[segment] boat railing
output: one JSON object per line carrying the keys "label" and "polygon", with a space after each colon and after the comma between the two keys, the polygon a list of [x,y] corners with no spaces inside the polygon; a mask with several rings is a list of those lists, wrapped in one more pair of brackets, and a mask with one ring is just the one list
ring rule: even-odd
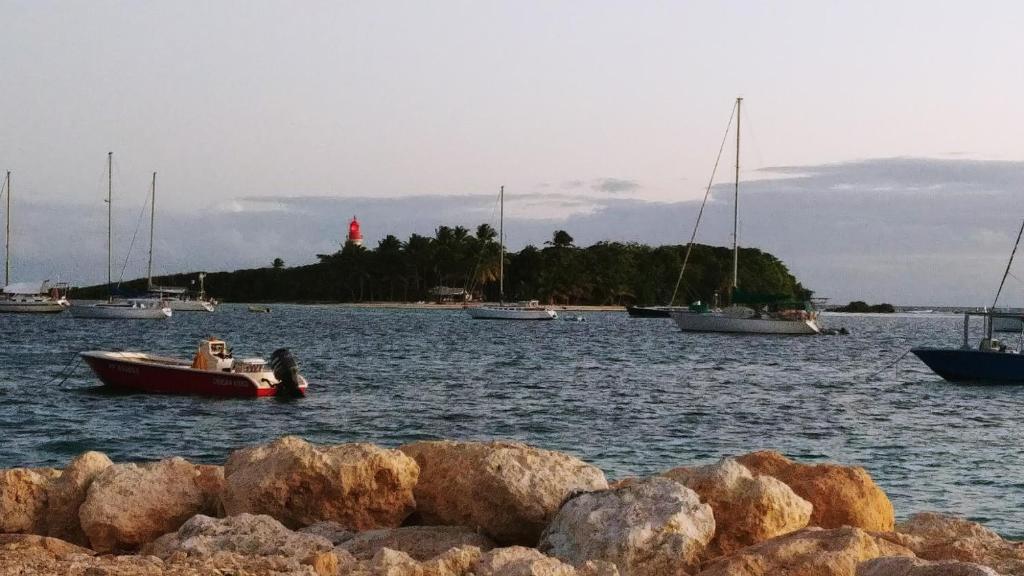
{"label": "boat railing", "polygon": [[1001,312],[984,310],[982,311],[964,311],[963,338],[962,349],[971,349],[970,338],[970,320],[972,316],[984,318],[984,337],[983,342],[987,342],[991,343],[993,340],[993,319],[1002,318],[1021,320],[1024,321],[1024,312]]}

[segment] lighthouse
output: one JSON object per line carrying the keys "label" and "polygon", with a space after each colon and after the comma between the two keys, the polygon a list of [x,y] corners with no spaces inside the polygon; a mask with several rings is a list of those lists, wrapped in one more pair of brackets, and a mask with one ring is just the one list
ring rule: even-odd
{"label": "lighthouse", "polygon": [[347,234],[346,243],[350,243],[356,246],[363,246],[363,238],[360,229],[360,225],[356,217],[354,215],[349,225],[348,236]]}

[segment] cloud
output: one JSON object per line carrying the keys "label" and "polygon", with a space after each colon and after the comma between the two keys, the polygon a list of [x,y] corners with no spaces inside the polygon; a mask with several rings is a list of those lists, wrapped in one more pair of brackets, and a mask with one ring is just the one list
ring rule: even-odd
{"label": "cloud", "polygon": [[616,178],[602,178],[594,181],[591,185],[592,190],[608,193],[622,193],[635,191],[640,188],[639,183],[633,180]]}

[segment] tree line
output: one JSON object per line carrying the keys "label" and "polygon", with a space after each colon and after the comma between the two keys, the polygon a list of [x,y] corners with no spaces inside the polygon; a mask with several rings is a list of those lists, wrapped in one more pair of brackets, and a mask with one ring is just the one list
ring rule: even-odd
{"label": "tree line", "polygon": [[[374,249],[347,243],[335,253],[317,255],[318,263],[289,267],[278,257],[268,267],[206,274],[206,290],[220,300],[240,302],[355,302],[432,300],[431,289],[440,286],[465,289],[476,298],[495,301],[499,298],[500,247],[494,227],[483,223],[473,231],[461,226],[439,226],[432,237],[413,234],[403,241],[391,234],[380,240]],[[558,230],[541,246],[529,245],[517,252],[504,253],[504,299],[508,301],[536,299],[548,304],[624,305],[669,303],[687,247],[678,245],[648,246],[643,244],[606,241],[580,248],[566,231]],[[697,244],[693,249],[675,304],[686,304],[698,299],[711,303],[716,293],[727,295],[732,279],[732,249]],[[739,280],[744,291],[787,295],[800,299],[811,296],[778,258],[754,248],[743,248],[740,255]],[[196,273],[156,277],[159,285],[196,286]],[[76,289],[78,298],[100,298],[107,294],[105,285]],[[124,290],[145,290],[146,280],[140,279],[121,284]]]}

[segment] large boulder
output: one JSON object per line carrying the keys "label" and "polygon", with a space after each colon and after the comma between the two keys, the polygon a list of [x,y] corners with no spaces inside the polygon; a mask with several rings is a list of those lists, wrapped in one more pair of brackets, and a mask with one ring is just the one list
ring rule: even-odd
{"label": "large boulder", "polygon": [[176,531],[165,535],[143,548],[143,554],[152,555],[165,559],[179,552],[195,558],[208,558],[222,552],[232,552],[248,556],[282,556],[302,560],[333,549],[333,543],[323,536],[293,532],[268,515],[253,515],[244,513],[239,515],[221,519],[200,515],[193,516]]}
{"label": "large boulder", "polygon": [[910,557],[885,557],[869,560],[858,565],[855,576],[1001,576],[997,572],[987,567],[976,564],[960,562],[945,562],[937,563]]}
{"label": "large boulder", "polygon": [[255,446],[232,453],[225,467],[226,487],[222,498],[226,514],[233,515],[245,512],[270,515],[292,529],[326,520],[336,522],[347,529],[362,530],[399,526],[415,507],[413,492],[420,471],[415,461],[398,450],[391,450],[368,444],[347,444],[319,447],[292,436],[282,438],[268,445]]}
{"label": "large boulder", "polygon": [[14,468],[0,470],[0,533],[30,533],[39,534],[45,532],[45,513],[47,505],[47,494],[46,489],[49,483],[60,476],[60,471],[49,468]]}
{"label": "large boulder", "polygon": [[78,511],[85,501],[88,489],[97,475],[114,463],[104,454],[93,450],[82,454],[71,461],[59,478],[49,483],[46,489],[47,499],[47,509],[45,521],[45,533],[50,536],[85,546],[90,543],[82,529]]}
{"label": "large boulder", "polygon": [[912,515],[907,520],[896,525],[896,533],[892,536],[895,541],[913,550],[918,557],[935,561],[956,561],[980,564],[991,567],[1002,574],[1024,576],[1024,542],[1007,541],[994,532],[977,523],[961,518],[935,513],[926,512]]}
{"label": "large boulder", "polygon": [[604,561],[613,563],[625,574],[633,576],[680,576],[696,564],[715,533],[715,522],[711,506],[702,503],[695,492],[672,480],[661,477],[654,477],[616,489],[582,494],[566,501],[545,532],[539,546],[542,551],[572,564],[581,564],[587,561]]}
{"label": "large boulder", "polygon": [[863,468],[828,464],[808,465],[790,461],[778,452],[754,452],[738,457],[737,461],[756,474],[772,476],[787,484],[798,495],[811,503],[813,508],[809,525],[827,528],[851,526],[871,531],[891,531],[895,522],[893,506],[887,496]]}
{"label": "large boulder", "polygon": [[469,528],[450,526],[410,526],[393,529],[385,529],[362,532],[340,544],[339,548],[347,551],[358,559],[370,559],[381,549],[386,548],[403,552],[418,561],[430,560],[453,548],[472,546],[485,551],[492,549],[495,545],[491,539]]}
{"label": "large boulder", "polygon": [[566,497],[577,492],[607,489],[607,481],[601,470],[569,455],[511,442],[486,442],[423,441],[401,446],[401,450],[416,460],[420,468],[420,479],[414,490],[421,523],[464,526],[480,530],[501,544],[535,545],[542,532]]}
{"label": "large boulder", "polygon": [[858,528],[846,527],[834,529],[809,528],[792,534],[772,539],[711,561],[697,576],[855,576],[857,567],[861,562],[884,556],[913,556],[912,552],[885,539],[868,533]]}
{"label": "large boulder", "polygon": [[770,476],[754,477],[748,469],[733,459],[724,459],[714,464],[691,468],[675,468],[661,474],[694,490],[713,510],[716,529],[715,536],[710,545],[707,557],[719,556],[806,527],[812,512],[812,505],[795,494],[791,488],[779,480]]}
{"label": "large boulder", "polygon": [[149,464],[115,464],[107,467],[94,478],[88,489],[85,500],[79,509],[81,527],[94,550],[101,552],[120,550],[132,550],[166,533],[177,530],[186,520],[197,514],[215,514],[218,508],[219,494],[223,485],[223,471],[219,466],[195,465],[181,458],[173,458]]}

